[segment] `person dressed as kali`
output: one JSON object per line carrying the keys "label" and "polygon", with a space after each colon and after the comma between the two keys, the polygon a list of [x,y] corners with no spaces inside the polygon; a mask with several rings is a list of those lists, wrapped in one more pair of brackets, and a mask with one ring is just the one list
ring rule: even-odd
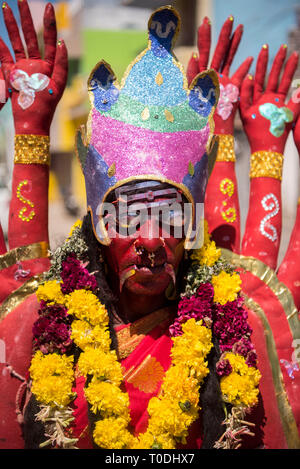
{"label": "person dressed as kali", "polygon": [[[63,41],[57,41],[54,10],[51,4],[46,5],[44,20],[45,57],[41,58],[27,0],[18,2],[22,27],[28,52],[26,56],[15,19],[8,5],[3,4],[3,14],[15,54],[15,62],[1,39],[0,56],[15,121],[15,161],[9,219],[9,251],[1,238],[0,334],[6,345],[6,356],[0,380],[2,389],[0,443],[5,448],[100,448],[104,449],[247,448],[299,448],[299,411],[295,398],[299,383],[295,362],[289,361],[299,325],[294,314],[296,296],[286,287],[288,306],[276,292],[279,281],[268,262],[240,255],[237,246],[237,221],[232,215],[214,223],[228,202],[237,200],[230,184],[234,182],[233,116],[238,106],[239,92],[252,60],[247,58],[230,80],[228,71],[241,37],[240,27],[231,35],[233,18],[229,17],[223,26],[211,67],[207,69],[210,41],[210,23],[205,19],[199,30],[199,58],[192,56],[187,75],[173,54],[173,48],[181,24],[177,11],[167,6],[154,11],[148,22],[148,46],[129,66],[120,85],[109,65],[103,60],[95,66],[87,82],[91,107],[87,125],[79,129],[76,136],[77,153],[85,179],[87,199],[87,215],[75,224],[64,244],[49,254],[48,223],[49,130],[55,108],[64,90],[67,74],[67,52]],[[285,111],[284,129],[297,116],[296,109]],[[294,57],[284,79],[291,80],[296,62]],[[267,315],[278,311],[280,326]],[[283,359],[294,368],[293,382]],[[242,95],[249,100],[249,85],[247,81]],[[267,275],[274,283],[257,283]],[[209,223],[203,221],[205,199],[209,212],[204,214]],[[218,177],[219,195],[213,195]],[[288,314],[294,321],[288,332]],[[219,194],[228,195],[224,205]],[[260,119],[270,111],[263,109]],[[213,231],[217,244],[208,231]],[[273,311],[268,310],[271,299]]]}

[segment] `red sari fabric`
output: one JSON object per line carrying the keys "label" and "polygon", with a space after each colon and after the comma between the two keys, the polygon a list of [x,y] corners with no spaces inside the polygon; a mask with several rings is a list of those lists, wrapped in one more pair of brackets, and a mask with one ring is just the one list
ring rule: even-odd
{"label": "red sari fabric", "polygon": [[[128,392],[130,403],[131,425],[131,432],[136,435],[146,431],[148,423],[148,417],[147,407],[150,399],[158,394],[165,374],[171,363],[170,351],[172,346],[172,341],[168,330],[172,320],[172,312],[167,309],[161,309],[132,324],[123,325],[116,328],[119,348],[119,353],[124,375],[124,391]],[[74,405],[75,425],[72,433],[79,439],[78,448],[92,448],[92,443],[88,429],[87,406],[83,391],[85,380],[82,376],[77,378],[75,390],[77,395]],[[188,440],[184,448],[199,449],[202,441],[200,434],[200,422],[198,421],[191,427]]]}

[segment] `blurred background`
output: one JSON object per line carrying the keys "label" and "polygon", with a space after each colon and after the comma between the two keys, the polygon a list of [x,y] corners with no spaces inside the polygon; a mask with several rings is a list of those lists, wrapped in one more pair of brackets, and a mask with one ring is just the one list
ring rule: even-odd
{"label": "blurred background", "polygon": [[[292,0],[192,0],[163,1],[157,0],[57,0],[52,2],[55,6],[59,33],[59,37],[65,39],[69,53],[69,73],[67,89],[57,109],[51,130],[51,170],[49,194],[50,198],[50,240],[52,249],[63,241],[73,223],[86,212],[86,208],[84,180],[74,152],[74,138],[76,129],[86,121],[89,109],[86,87],[87,78],[93,67],[102,59],[109,63],[120,81],[127,66],[147,45],[146,27],[151,12],[162,5],[171,4],[179,11],[182,19],[182,27],[175,49],[175,54],[185,67],[192,53],[196,51],[197,29],[204,17],[208,16],[212,22],[212,52],[216,43],[221,26],[228,16],[233,15],[235,28],[241,22],[244,26],[244,35],[231,69],[231,74],[245,58],[250,55],[256,58],[263,44],[269,43],[271,64],[280,44],[287,43],[289,53],[300,48],[300,1]],[[8,208],[10,197],[10,186],[13,161],[13,145],[14,131],[10,105],[9,101],[0,112],[0,219],[5,233],[7,229]],[[299,182],[299,158],[291,134],[286,145],[283,179],[283,216],[284,228],[281,244],[280,259],[283,255],[294,223],[297,205]],[[250,153],[247,140],[244,135],[239,117],[237,116],[235,126],[237,170],[243,230],[248,208],[249,184],[248,174]],[[39,38],[42,38],[43,11],[47,2],[42,0],[28,0]],[[1,11],[0,16],[0,35],[10,47]],[[6,0],[18,19],[17,0]],[[300,65],[294,78],[300,78]],[[255,62],[250,72],[255,70]]]}

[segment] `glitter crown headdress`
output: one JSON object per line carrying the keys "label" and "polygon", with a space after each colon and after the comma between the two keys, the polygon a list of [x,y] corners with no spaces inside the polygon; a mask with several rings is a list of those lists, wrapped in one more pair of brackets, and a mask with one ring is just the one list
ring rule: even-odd
{"label": "glitter crown headdress", "polygon": [[219,96],[218,77],[212,69],[197,75],[189,88],[183,67],[171,52],[180,28],[180,16],[170,5],[154,11],[148,22],[148,47],[128,66],[120,86],[110,66],[103,60],[92,70],[88,82],[88,88],[91,105],[86,134],[83,138],[82,132],[77,132],[77,151],[85,178],[87,197],[87,207],[91,214],[95,235],[102,244],[110,244],[104,226],[99,225],[98,213],[99,207],[106,199],[109,193],[129,181],[150,180],[165,182],[180,189],[193,207],[193,214],[196,203],[203,203],[208,175],[208,160],[207,151],[210,146],[214,128],[213,115]]}

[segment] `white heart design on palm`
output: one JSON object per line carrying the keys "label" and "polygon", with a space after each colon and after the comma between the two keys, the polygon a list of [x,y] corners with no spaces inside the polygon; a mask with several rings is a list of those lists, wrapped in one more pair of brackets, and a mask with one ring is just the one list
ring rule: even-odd
{"label": "white heart design on palm", "polygon": [[43,74],[39,73],[35,73],[30,76],[24,71],[19,69],[16,69],[11,72],[10,77],[10,82],[14,89],[19,90],[18,103],[22,108],[22,109],[26,109],[32,105],[34,101],[36,92],[44,90],[48,85],[50,81],[49,77]]}
{"label": "white heart design on palm", "polygon": [[225,86],[221,84],[220,85],[220,96],[217,108],[217,113],[221,116],[223,120],[225,120],[229,117],[231,113],[233,108],[233,104],[231,103],[237,102],[239,96],[239,92],[238,87],[230,83]]}

